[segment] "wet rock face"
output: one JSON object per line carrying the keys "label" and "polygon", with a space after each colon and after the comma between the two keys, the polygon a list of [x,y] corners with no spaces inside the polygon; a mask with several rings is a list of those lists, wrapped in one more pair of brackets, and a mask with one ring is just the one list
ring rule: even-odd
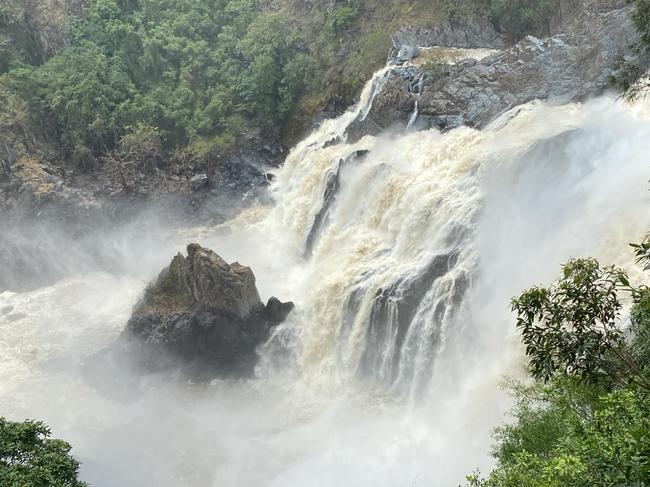
{"label": "wet rock face", "polygon": [[169,267],[162,272],[155,286],[150,292],[160,292],[184,297],[190,305],[211,309],[246,319],[252,312],[264,308],[255,285],[255,278],[251,269],[236,262],[230,265],[214,252],[208,249],[203,248],[197,244],[190,244],[187,248],[188,257],[179,254],[173,259]]}
{"label": "wet rock face", "polygon": [[402,46],[444,46],[466,48],[501,48],[505,46],[506,42],[502,35],[497,32],[493,24],[487,19],[474,19],[470,21],[462,21],[451,19],[435,27],[406,26],[399,29],[393,34],[393,44],[398,50]]}
{"label": "wet rock face", "polygon": [[[462,125],[483,127],[504,111],[516,106],[536,99],[547,100],[554,103],[564,103],[583,100],[608,88],[610,78],[619,69],[621,58],[634,56],[630,46],[637,40],[637,34],[629,19],[632,5],[623,5],[616,0],[566,0],[554,26],[555,35],[545,39],[528,36],[513,46],[476,62],[462,62],[448,66],[447,74],[432,80],[422,69],[404,66],[394,68],[364,120],[354,122],[349,129],[350,140],[354,141],[367,134],[375,135],[390,127],[405,127],[413,114],[415,99],[418,103],[418,118],[413,127],[420,129],[447,129]],[[413,85],[423,77],[422,90],[414,92]]]}
{"label": "wet rock face", "polygon": [[273,327],[286,319],[293,307],[291,302],[284,303],[272,297],[266,306],[260,300],[252,270],[238,263],[228,264],[214,252],[195,244],[190,244],[187,249],[187,257],[180,254],[173,259],[169,267],[163,270],[154,284],[148,287],[143,298],[134,311],[120,340],[120,346],[128,345],[130,353],[139,364],[149,369],[158,369],[174,365],[194,379],[207,380],[216,377],[240,377],[252,375],[257,360],[256,347],[268,339]]}

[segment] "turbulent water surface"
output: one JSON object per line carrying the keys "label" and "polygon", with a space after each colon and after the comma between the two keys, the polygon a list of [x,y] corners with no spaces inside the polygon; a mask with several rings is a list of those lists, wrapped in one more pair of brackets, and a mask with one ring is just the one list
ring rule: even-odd
{"label": "turbulent water surface", "polygon": [[[498,386],[504,375],[519,376],[523,362],[508,307],[509,299],[525,287],[551,281],[566,258],[592,255],[609,264],[630,265],[627,241],[639,239],[648,227],[647,142],[650,138],[650,104],[631,105],[606,97],[579,104],[552,106],[535,102],[513,109],[481,131],[462,127],[443,134],[436,131],[390,133],[349,144],[342,142],[349,122],[365,115],[386,71],[369,83],[357,108],[327,123],[295,147],[274,182],[275,206],[249,209],[226,227],[200,228],[189,231],[127,229],[115,238],[128,243],[111,249],[135,264],[129,271],[96,271],[69,263],[69,277],[37,290],[0,293],[0,411],[13,419],[39,418],[72,443],[82,466],[82,477],[94,486],[400,486],[455,486],[476,467],[488,469],[490,429],[501,421],[509,404]],[[145,283],[184,245],[193,240],[254,268],[262,296],[295,300],[297,309],[261,350],[256,380],[195,385],[155,376],[138,379],[124,366],[88,372],[93,353],[110,344],[121,331]]]}

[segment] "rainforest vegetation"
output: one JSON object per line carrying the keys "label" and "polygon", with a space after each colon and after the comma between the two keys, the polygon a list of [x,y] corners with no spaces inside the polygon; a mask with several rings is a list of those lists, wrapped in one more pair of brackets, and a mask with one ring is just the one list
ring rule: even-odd
{"label": "rainforest vegetation", "polygon": [[[603,267],[594,259],[570,260],[563,268],[561,278],[552,286],[531,288],[513,300],[512,305],[529,362],[530,381],[509,383],[509,387],[516,401],[512,421],[497,429],[493,454],[497,461],[497,468],[485,479],[478,472],[468,478],[470,487],[502,487],[643,486],[650,485],[650,288],[644,285],[634,286],[625,272],[614,267]],[[650,240],[633,246],[639,267],[650,264]],[[623,303],[629,300],[632,304],[629,314],[623,311]]]}
{"label": "rainforest vegetation", "polygon": [[197,156],[224,155],[241,144],[248,129],[260,130],[273,138],[291,139],[300,134],[318,111],[328,106],[346,107],[372,73],[384,62],[390,47],[389,32],[402,23],[432,25],[444,18],[470,18],[484,12],[492,16],[494,24],[514,41],[525,33],[546,34],[556,0],[532,1],[524,0],[403,1],[357,0],[337,3],[330,9],[292,12],[290,8],[280,10],[258,0],[94,0],[65,26],[68,46],[48,58],[24,24],[26,4],[20,0],[7,0],[0,7],[0,104],[9,108],[1,115],[0,127],[11,127],[31,136],[45,136],[54,143],[58,158],[79,169],[93,169],[98,159],[125,142],[124,137],[134,133],[137,140],[153,141],[164,153],[187,152]]}
{"label": "rainforest vegetation", "polygon": [[83,487],[87,485],[78,480],[79,463],[70,454],[71,446],[64,441],[51,438],[51,431],[43,423],[34,421],[13,422],[0,418],[0,485],[15,487]]}

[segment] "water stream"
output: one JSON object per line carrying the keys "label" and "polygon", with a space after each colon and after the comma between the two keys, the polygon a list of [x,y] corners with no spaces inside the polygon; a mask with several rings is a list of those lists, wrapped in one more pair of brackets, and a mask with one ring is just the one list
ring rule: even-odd
{"label": "water stream", "polygon": [[[366,115],[390,68],[383,69],[368,83],[359,103],[340,118],[327,121],[292,150],[272,187],[275,206],[250,208],[225,226],[178,231],[164,228],[119,234],[121,240],[157,241],[155,245],[124,246],[123,253],[138,264],[132,272],[71,269],[66,279],[32,291],[0,293],[0,412],[13,419],[39,418],[71,443],[82,464],[82,477],[95,486],[402,486],[457,486],[475,467],[489,468],[490,428],[501,422],[509,401],[498,386],[504,375],[521,376],[523,360],[508,306],[510,298],[528,286],[551,281],[566,258],[592,255],[609,264],[633,265],[627,242],[640,239],[649,227],[647,142],[650,138],[650,103],[629,105],[610,97],[558,107],[535,102],[510,110],[480,132],[463,126],[443,134],[433,130],[364,138],[353,144],[345,143],[345,129],[355,118]],[[272,295],[296,301],[297,309],[262,348],[255,380],[195,385],[156,375],[138,379],[122,367],[109,368],[90,378],[84,372],[88,357],[114,341],[146,283],[173,254],[193,240],[254,268],[263,300]]]}

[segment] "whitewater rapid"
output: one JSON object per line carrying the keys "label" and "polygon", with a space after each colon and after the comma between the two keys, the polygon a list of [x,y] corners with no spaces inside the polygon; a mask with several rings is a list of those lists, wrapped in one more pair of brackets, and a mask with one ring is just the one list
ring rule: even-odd
{"label": "whitewater rapid", "polygon": [[[364,117],[390,70],[387,66],[369,82],[358,105],[336,120],[327,121],[292,150],[273,185],[274,206],[251,208],[224,226],[187,230],[159,229],[145,237],[132,229],[120,238],[157,241],[156,245],[125,246],[122,251],[139,266],[133,272],[70,271],[72,276],[39,290],[0,293],[0,413],[13,419],[39,418],[73,444],[83,478],[95,486],[398,486],[456,486],[477,467],[489,470],[490,429],[501,422],[510,403],[499,387],[504,375],[521,377],[524,363],[509,308],[509,299],[526,287],[551,281],[566,258],[592,255],[607,263],[633,268],[627,242],[640,239],[648,229],[648,141],[650,137],[650,103],[630,105],[607,95],[583,104],[552,106],[537,101],[511,110],[482,130],[461,127],[450,131],[396,131],[346,144],[344,131],[355,118]],[[121,331],[143,287],[174,253],[193,240],[254,268],[262,299],[273,295],[296,302],[296,310],[261,349],[256,379],[203,385],[180,383],[169,377],[151,376],[139,380],[119,366],[88,377],[83,366],[93,353],[109,345]]]}

